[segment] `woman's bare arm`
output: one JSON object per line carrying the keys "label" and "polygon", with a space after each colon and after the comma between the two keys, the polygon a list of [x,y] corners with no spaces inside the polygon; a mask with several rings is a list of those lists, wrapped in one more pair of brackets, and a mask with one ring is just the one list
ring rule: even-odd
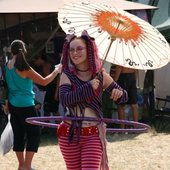
{"label": "woman's bare arm", "polygon": [[61,68],[62,66],[60,65],[54,69],[54,71],[47,76],[45,77],[43,77],[32,68],[24,73],[26,75],[24,76],[30,79],[35,83],[40,85],[45,86],[51,82],[58,74],[59,73],[61,72]]}

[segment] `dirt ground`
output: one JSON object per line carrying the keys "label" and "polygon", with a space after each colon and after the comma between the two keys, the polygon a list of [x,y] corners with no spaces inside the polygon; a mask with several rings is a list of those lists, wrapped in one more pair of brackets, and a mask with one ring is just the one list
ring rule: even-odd
{"label": "dirt ground", "polygon": [[[170,133],[157,133],[152,130],[148,133],[136,134],[107,134],[108,143],[107,147],[109,160],[110,170],[137,170],[135,169],[142,170],[170,170]],[[41,145],[39,151],[35,156],[33,162],[33,167],[36,170],[66,170],[63,159],[58,146],[57,139],[54,135],[42,135]],[[17,161],[14,153],[12,150],[4,156],[0,156],[0,170],[17,170]]]}

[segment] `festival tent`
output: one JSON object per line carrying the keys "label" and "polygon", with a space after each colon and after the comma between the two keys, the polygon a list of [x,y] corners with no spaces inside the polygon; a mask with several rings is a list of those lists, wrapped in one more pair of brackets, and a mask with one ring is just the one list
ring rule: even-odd
{"label": "festival tent", "polygon": [[[53,12],[57,12],[59,8],[60,8],[64,5],[63,4],[70,2],[77,2],[78,0],[37,0],[11,0],[1,0],[0,3],[0,13],[32,13],[37,12],[35,13],[48,12],[46,13]],[[153,6],[137,3],[131,2],[123,0],[90,0],[86,1],[83,1],[87,3],[91,1],[91,2],[95,2],[100,3],[100,2],[105,3],[105,4],[114,6],[119,9],[130,10],[149,9],[154,9],[158,8]]]}
{"label": "festival tent", "polygon": [[[43,0],[45,1],[39,0],[24,0],[26,1],[18,0],[1,0],[0,3],[0,30],[3,29],[3,21],[6,16],[6,23],[5,28],[7,28],[15,24],[18,24],[18,22],[22,23],[33,19],[34,16],[29,15],[29,14],[42,13],[40,14],[48,13],[46,14],[53,13],[57,13],[59,9],[60,8],[65,4],[69,2],[76,2],[79,0]],[[153,9],[157,9],[157,7],[152,6],[139,3],[132,2],[123,0],[104,0],[106,1],[100,0],[87,0],[89,1],[84,1],[86,2],[95,1],[99,3],[102,2],[108,5],[110,5],[114,6],[119,9],[128,10],[133,10],[146,9],[144,10]],[[27,16],[21,17],[20,15],[23,14],[28,14]]]}
{"label": "festival tent", "polygon": [[[72,2],[76,2],[79,0],[43,0],[45,1],[39,0],[24,0],[26,1],[20,0],[1,0],[0,3],[0,30],[5,29],[9,28],[7,27],[12,27],[13,25],[20,24],[22,30],[22,23],[27,22],[31,20],[33,20],[33,27],[34,25],[36,30],[36,20],[42,17],[42,18],[46,15],[56,15],[56,23],[57,21],[57,14],[58,9],[62,7],[64,3]],[[102,2],[108,5],[110,5],[114,6],[119,9],[127,10],[131,11],[136,10],[153,10],[157,9],[157,7],[146,4],[138,3],[122,0],[89,0],[84,2],[98,2],[98,3]],[[43,34],[38,32],[31,33],[31,35],[34,39],[40,36],[42,37],[45,36],[47,37],[46,43],[45,41],[44,44],[47,44],[53,36],[57,33],[61,35],[63,33],[59,32],[59,29],[57,28],[50,33],[52,34],[46,33],[44,32]],[[141,86],[143,81],[141,81],[140,86]]]}
{"label": "festival tent", "polygon": [[[154,14],[152,18],[152,25],[156,27],[165,37],[170,43],[170,0],[159,0],[158,4],[159,10],[154,11]],[[170,71],[170,63],[164,67],[160,69],[155,70],[155,77],[156,95],[159,97],[165,97],[168,95],[170,95],[170,81],[169,77]]]}
{"label": "festival tent", "polygon": [[155,26],[158,30],[164,34],[165,38],[170,40],[170,0],[159,0],[157,5],[159,8],[159,10],[154,11],[154,14],[152,18],[152,22],[151,22],[153,26]]}
{"label": "festival tent", "polygon": [[[155,27],[164,35],[168,42],[170,42],[170,0],[131,0],[134,2],[142,3],[146,5],[150,4],[158,7],[158,9],[156,10],[152,10],[151,24]],[[170,81],[169,77],[170,71],[170,63],[167,64],[167,65],[159,69],[154,70],[154,78],[155,92],[155,96],[164,98],[168,95],[170,95]],[[143,81],[144,80],[140,81],[143,82]]]}
{"label": "festival tent", "polygon": [[[51,36],[56,35],[56,33],[61,34],[62,34],[57,25],[58,24],[57,17],[57,13],[58,9],[62,7],[64,3],[72,2],[76,2],[79,0],[50,0],[46,1],[38,0],[24,0],[26,1],[18,0],[1,0],[0,3],[0,31],[3,30],[8,31],[7,29],[12,27],[19,24],[21,35],[23,30],[22,31],[23,24],[27,22],[32,21],[32,27],[36,28],[30,28],[35,30],[35,34],[31,34],[33,38],[48,36],[48,41],[53,37]],[[114,6],[119,9],[130,10],[137,10],[142,9],[146,10],[154,9],[158,8],[153,6],[122,0],[89,0],[84,2],[86,2],[86,3],[90,2],[95,1],[99,3],[102,2],[108,5],[110,5]],[[50,20],[51,14],[56,19],[50,22],[56,23],[55,27],[58,27],[54,30],[53,31],[54,26],[50,26],[51,23],[47,24],[52,29],[45,33],[45,32],[41,33],[37,32],[36,23],[37,20],[41,18],[45,17]],[[3,38],[1,37],[0,36],[1,40],[6,38],[7,37],[9,42],[11,41],[11,37],[9,35],[7,36],[4,33],[1,34],[5,36]],[[51,35],[48,34],[52,31]],[[1,43],[1,47],[2,45],[4,43]]]}

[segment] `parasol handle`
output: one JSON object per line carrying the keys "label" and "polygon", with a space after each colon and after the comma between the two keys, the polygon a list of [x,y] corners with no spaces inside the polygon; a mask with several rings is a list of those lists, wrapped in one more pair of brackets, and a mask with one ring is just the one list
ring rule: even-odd
{"label": "parasol handle", "polygon": [[113,38],[111,38],[111,41],[108,47],[107,51],[103,60],[102,66],[103,68],[103,64],[104,65],[108,54],[112,44],[115,39]]}

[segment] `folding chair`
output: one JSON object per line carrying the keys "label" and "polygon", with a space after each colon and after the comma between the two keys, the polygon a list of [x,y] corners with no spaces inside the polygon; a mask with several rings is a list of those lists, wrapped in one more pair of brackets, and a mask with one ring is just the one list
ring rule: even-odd
{"label": "folding chair", "polygon": [[153,118],[155,126],[158,131],[167,130],[168,128],[169,126],[170,128],[170,96],[166,96],[166,98],[161,98],[157,97],[156,100],[156,102]]}

